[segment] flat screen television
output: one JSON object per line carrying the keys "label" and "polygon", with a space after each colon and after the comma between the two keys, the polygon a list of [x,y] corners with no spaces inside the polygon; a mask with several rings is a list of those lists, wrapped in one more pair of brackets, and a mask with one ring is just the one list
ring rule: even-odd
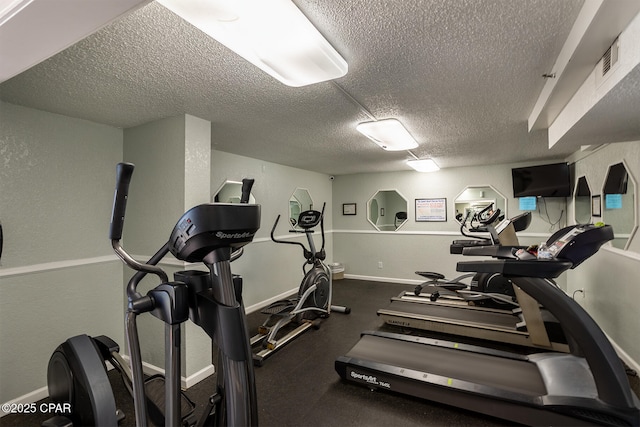
{"label": "flat screen television", "polygon": [[512,177],[514,198],[527,197],[533,196],[540,197],[571,197],[571,184],[569,166],[567,163],[550,164],[517,168],[512,168]]}

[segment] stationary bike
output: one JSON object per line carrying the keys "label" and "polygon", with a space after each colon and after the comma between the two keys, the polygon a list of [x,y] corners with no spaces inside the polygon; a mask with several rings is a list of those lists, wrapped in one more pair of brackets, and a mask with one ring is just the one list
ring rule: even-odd
{"label": "stationary bike", "polygon": [[[126,318],[126,332],[130,355],[131,371],[130,387],[134,399],[136,426],[147,427],[150,418],[155,425],[176,426],[207,425],[254,426],[258,423],[257,398],[254,373],[243,302],[241,277],[232,275],[229,263],[242,254],[243,246],[251,242],[260,224],[260,205],[247,204],[253,180],[243,180],[241,204],[203,204],[190,209],[178,220],[168,240],[147,263],[141,263],[132,258],[120,245],[129,184],[134,168],[132,164],[120,163],[117,168],[116,185],[110,232],[113,249],[125,264],[138,271],[127,284],[128,308]],[[95,372],[104,373],[104,368],[95,357],[89,357],[93,346],[91,338],[78,341],[86,351],[79,357],[77,352],[69,352],[66,358],[59,358],[58,368],[67,374],[58,376],[68,391],[65,402],[70,403],[72,413],[50,425],[94,425],[117,426],[119,415],[112,403],[113,396],[108,379],[99,382],[87,381],[84,377]],[[197,421],[193,415],[193,406],[180,390],[181,344],[181,325],[189,319],[202,328],[212,339],[212,348],[218,349],[216,390],[209,398],[201,418]],[[136,318],[143,313],[149,313],[165,323],[165,377],[144,378]],[[169,252],[179,260],[192,263],[202,262],[210,271],[190,270],[175,273],[175,281],[169,281],[167,273],[156,266]],[[149,273],[157,275],[162,283],[143,295],[137,291],[138,284]],[[77,411],[83,411],[91,407],[86,418],[75,417]]]}
{"label": "stationary bike", "polygon": [[[262,315],[267,313],[268,317],[258,329],[258,334],[251,338],[251,346],[262,344],[262,349],[253,355],[254,364],[261,366],[266,358],[292,340],[300,335],[311,327],[318,328],[322,318],[328,317],[332,311],[349,314],[351,308],[340,306],[331,305],[332,295],[332,284],[331,271],[324,262],[325,258],[324,214],[325,204],[321,212],[314,210],[308,210],[300,213],[297,224],[303,231],[291,230],[291,232],[304,232],[308,242],[308,249],[303,243],[280,240],[275,237],[274,233],[280,218],[280,214],[276,219],[270,234],[272,240],[276,243],[298,245],[302,248],[305,261],[302,268],[304,275],[296,297],[275,302],[261,310]],[[322,240],[321,249],[317,252],[312,235],[315,227],[320,225]],[[299,326],[279,338],[284,327],[293,323]]]}

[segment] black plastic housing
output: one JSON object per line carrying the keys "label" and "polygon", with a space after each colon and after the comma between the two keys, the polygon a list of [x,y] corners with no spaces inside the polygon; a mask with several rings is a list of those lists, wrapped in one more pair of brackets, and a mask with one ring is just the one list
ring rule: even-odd
{"label": "black plastic housing", "polygon": [[260,225],[260,205],[250,204],[204,204],[195,207],[186,212],[177,223],[169,239],[169,251],[180,260],[194,263],[202,262],[205,256],[217,249],[230,247],[235,250],[251,242]]}

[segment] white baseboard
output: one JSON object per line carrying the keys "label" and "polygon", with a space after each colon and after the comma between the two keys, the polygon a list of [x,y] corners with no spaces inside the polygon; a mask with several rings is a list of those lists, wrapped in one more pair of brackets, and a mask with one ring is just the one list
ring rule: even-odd
{"label": "white baseboard", "polygon": [[[183,377],[181,382],[183,387],[187,389],[214,374],[216,370],[214,365],[210,364],[199,371],[193,374],[188,377]],[[210,393],[213,394],[214,390]]]}
{"label": "white baseboard", "polygon": [[248,314],[258,311],[263,308],[274,302],[284,299],[291,296],[291,295],[296,294],[299,288],[297,287],[268,299],[252,305],[245,308],[245,312]]}
{"label": "white baseboard", "polygon": [[[192,386],[207,378],[215,373],[215,365],[210,364],[193,374],[187,377],[181,376],[181,386],[183,389],[187,389]],[[165,375],[165,370],[152,364],[143,361],[143,372],[147,375]],[[123,359],[124,359],[129,363],[128,355],[123,355]]]}
{"label": "white baseboard", "polygon": [[344,277],[349,279],[364,280],[382,282],[395,284],[412,285],[417,285],[422,283],[426,280],[412,279],[405,279],[384,277],[370,276],[349,274],[345,274]]}
{"label": "white baseboard", "polygon": [[[16,404],[19,405],[31,404],[46,398],[48,397],[48,387],[43,387],[14,399],[6,402],[2,404],[3,409],[7,405],[11,406]],[[9,414],[0,409],[0,418],[1,418]]]}
{"label": "white baseboard", "polygon": [[607,335],[607,337],[617,353],[620,358],[627,366],[635,371],[640,375],[640,363],[634,360],[620,347]]}
{"label": "white baseboard", "polygon": [[[4,403],[2,406],[16,404],[21,405],[34,403],[46,398],[49,396],[48,389],[46,386]],[[187,377],[181,377],[181,386],[183,389],[187,389],[207,378],[215,373],[215,367],[210,364],[199,371]],[[145,374],[150,375],[155,375],[157,374],[164,375],[164,370],[154,365],[144,362],[143,363],[143,369]],[[3,411],[0,411],[0,418],[8,414]],[[123,354],[123,358],[128,364],[128,356]],[[108,362],[107,364],[109,370],[114,369]]]}

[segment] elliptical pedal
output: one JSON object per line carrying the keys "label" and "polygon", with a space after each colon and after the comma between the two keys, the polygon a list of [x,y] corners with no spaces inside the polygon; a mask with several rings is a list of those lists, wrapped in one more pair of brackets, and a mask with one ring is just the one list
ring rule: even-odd
{"label": "elliptical pedal", "polygon": [[[165,378],[161,375],[155,375],[145,379],[145,393],[147,401],[148,415],[152,422],[156,425],[161,426],[165,425]],[[185,393],[181,391],[180,393],[181,397],[180,401],[182,418],[182,425],[194,425],[195,421],[195,403],[188,398]]]}
{"label": "elliptical pedal", "polygon": [[282,314],[286,314],[292,310],[297,305],[297,300],[281,300],[283,301],[278,301],[260,310],[261,314],[274,315]]}

